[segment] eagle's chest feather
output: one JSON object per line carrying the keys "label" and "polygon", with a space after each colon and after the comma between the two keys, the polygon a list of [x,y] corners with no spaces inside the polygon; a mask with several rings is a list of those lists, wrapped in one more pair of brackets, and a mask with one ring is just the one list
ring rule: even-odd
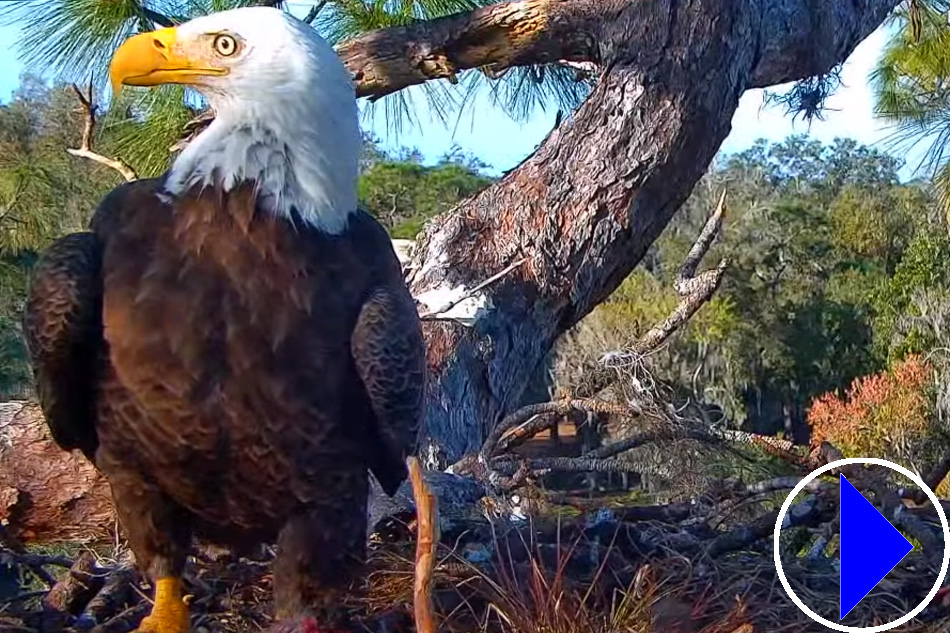
{"label": "eagle's chest feather", "polygon": [[159,416],[186,408],[225,420],[263,413],[297,427],[305,420],[319,414],[333,419],[344,395],[356,388],[350,353],[350,335],[370,281],[370,271],[359,259],[353,235],[328,236],[256,210],[250,196],[232,195],[225,198],[211,195],[182,201],[159,222],[155,217],[127,224],[108,243],[104,263],[105,285],[104,317],[111,362],[118,377],[142,405]]}

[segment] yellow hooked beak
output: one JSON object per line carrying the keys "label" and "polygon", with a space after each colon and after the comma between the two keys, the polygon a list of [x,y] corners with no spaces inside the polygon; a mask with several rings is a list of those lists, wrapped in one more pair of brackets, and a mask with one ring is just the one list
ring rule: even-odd
{"label": "yellow hooked beak", "polygon": [[152,86],[171,83],[186,84],[197,84],[199,77],[222,75],[227,73],[226,69],[213,67],[209,62],[209,57],[188,54],[188,50],[196,47],[183,46],[178,40],[178,32],[176,28],[164,28],[156,31],[139,34],[129,38],[117,49],[112,59],[109,70],[114,96],[118,94],[122,85],[143,86]]}

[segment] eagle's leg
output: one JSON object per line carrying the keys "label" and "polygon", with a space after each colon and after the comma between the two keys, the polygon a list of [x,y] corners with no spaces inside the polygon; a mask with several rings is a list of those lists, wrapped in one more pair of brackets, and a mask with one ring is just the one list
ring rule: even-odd
{"label": "eagle's leg", "polygon": [[305,615],[313,616],[321,626],[346,628],[348,621],[345,605],[347,596],[354,591],[365,561],[366,539],[366,477],[352,473],[346,479],[353,478],[352,485],[339,484],[326,487],[336,495],[333,499],[321,499],[318,505],[291,518],[280,531],[277,544],[277,555],[273,564],[275,615],[278,621]]}
{"label": "eagle's leg", "polygon": [[124,527],[139,568],[149,576],[155,589],[154,604],[150,613],[139,625],[138,633],[188,633],[190,626],[189,610],[183,599],[181,580],[191,541],[191,535],[183,510],[138,474],[126,468],[107,468],[103,469],[109,477],[118,517]]}

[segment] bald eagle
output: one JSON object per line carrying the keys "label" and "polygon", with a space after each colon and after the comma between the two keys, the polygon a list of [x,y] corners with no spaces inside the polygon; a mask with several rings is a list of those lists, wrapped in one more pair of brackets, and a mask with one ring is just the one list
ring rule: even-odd
{"label": "bald eagle", "polygon": [[274,568],[276,618],[333,616],[364,558],[369,470],[390,496],[406,478],[405,458],[412,452],[423,405],[426,355],[418,315],[386,231],[357,205],[358,163],[361,141],[353,82],[334,50],[307,25],[277,8],[253,7],[222,12],[129,38],[116,50],[109,69],[114,88],[174,83],[191,85],[207,99],[217,116],[176,158],[165,175],[120,185],[103,199],[86,232],[67,235],[47,248],[34,270],[24,322],[38,393],[52,436],[65,449],[80,449],[109,479],[118,515],[139,564],[155,586],[155,606],[138,630],[150,633],[184,633],[190,627],[180,581],[192,537],[237,548],[276,541]]}

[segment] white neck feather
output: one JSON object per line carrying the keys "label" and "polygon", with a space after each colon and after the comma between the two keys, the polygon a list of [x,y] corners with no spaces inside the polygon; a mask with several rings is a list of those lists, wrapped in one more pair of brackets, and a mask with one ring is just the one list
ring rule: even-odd
{"label": "white neck feather", "polygon": [[289,89],[282,87],[251,100],[234,101],[223,95],[209,95],[216,119],[183,150],[173,163],[165,183],[165,191],[175,197],[196,186],[221,186],[226,191],[248,180],[257,186],[259,204],[266,209],[291,221],[294,210],[302,221],[324,232],[336,234],[345,231],[350,215],[357,210],[357,182],[359,166],[360,137],[356,102],[353,93],[329,94],[318,86],[303,86],[298,84]]}

